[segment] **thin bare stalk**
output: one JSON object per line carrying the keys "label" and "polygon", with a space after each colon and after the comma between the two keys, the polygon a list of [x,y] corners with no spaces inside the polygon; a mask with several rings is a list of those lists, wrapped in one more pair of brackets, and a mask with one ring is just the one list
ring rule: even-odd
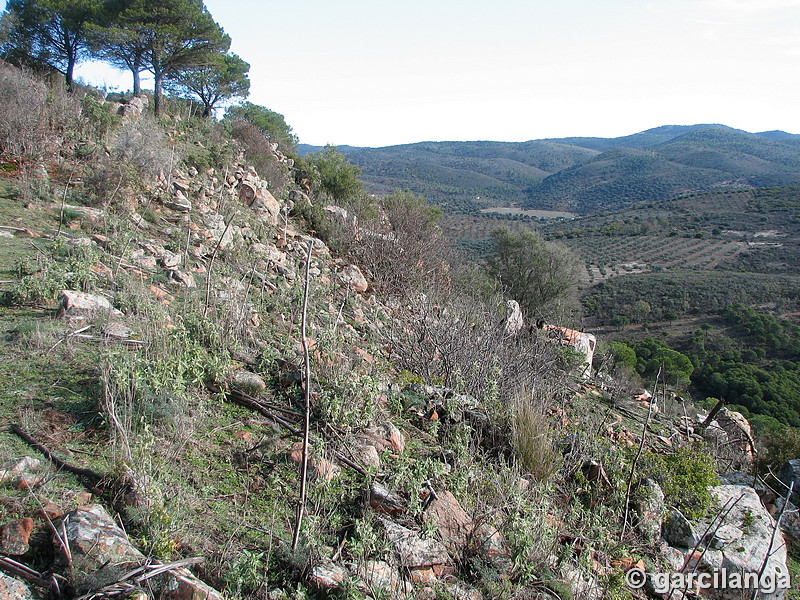
{"label": "thin bare stalk", "polygon": [[206,317],[209,305],[211,283],[212,277],[212,272],[216,256],[227,232],[232,222],[238,213],[235,212],[228,221],[217,243],[210,259],[207,275],[206,287],[203,313],[203,317]]}
{"label": "thin bare stalk", "polygon": [[[630,471],[627,482],[625,501],[625,506],[620,541],[623,540],[626,532],[629,518],[631,497],[634,477],[637,464],[644,450],[646,439],[646,434],[651,420],[653,403],[658,399],[655,395],[648,404],[648,412],[643,427],[638,450],[632,462]],[[659,369],[653,391],[657,392],[658,384],[661,374],[661,367]]]}
{"label": "thin bare stalk", "polygon": [[[794,480],[790,485],[777,519],[774,524],[770,543],[761,566],[758,573],[758,581],[761,582],[769,561],[773,553],[773,547],[780,529],[780,524],[793,493],[794,484]],[[751,600],[756,600],[759,590],[759,586],[754,586],[751,598]]]}
{"label": "thin bare stalk", "polygon": [[309,453],[311,380],[310,357],[306,333],[307,327],[307,315],[310,281],[310,267],[314,242],[312,238],[309,243],[306,261],[301,326],[301,341],[304,358],[305,372],[304,410],[303,442],[300,481],[300,495],[297,508],[295,526],[292,543],[292,552],[296,551],[298,544],[307,495],[306,485]]}

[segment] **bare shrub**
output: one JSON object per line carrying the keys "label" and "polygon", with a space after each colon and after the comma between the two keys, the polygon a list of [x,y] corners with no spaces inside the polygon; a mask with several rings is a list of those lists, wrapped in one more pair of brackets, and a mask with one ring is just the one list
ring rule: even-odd
{"label": "bare shrub", "polygon": [[286,190],[286,169],[279,161],[273,149],[278,145],[269,141],[258,127],[243,119],[236,119],[231,121],[231,136],[243,146],[247,161],[255,168],[261,178],[270,182],[273,195],[282,195]]}
{"label": "bare shrub", "polygon": [[0,63],[0,152],[6,153],[26,159],[35,159],[40,156],[46,136],[45,119],[48,93],[47,86],[39,79],[30,74],[4,63]]}
{"label": "bare shrub", "polygon": [[115,192],[123,188],[139,187],[153,181],[160,173],[169,173],[179,159],[173,146],[161,127],[152,119],[144,116],[137,119],[129,119],[124,121],[109,144],[110,152],[101,159],[99,164],[86,178],[86,186],[102,201],[110,200]]}

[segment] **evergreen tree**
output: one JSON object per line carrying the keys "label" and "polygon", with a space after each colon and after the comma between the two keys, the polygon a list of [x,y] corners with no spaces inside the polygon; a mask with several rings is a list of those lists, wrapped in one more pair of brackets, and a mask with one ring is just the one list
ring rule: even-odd
{"label": "evergreen tree", "polygon": [[[136,73],[140,69],[150,71],[154,77],[154,113],[160,115],[163,85],[165,81],[193,68],[206,64],[215,53],[228,51],[230,39],[213,19],[201,0],[111,0],[118,3],[108,5],[114,16],[112,25],[108,28],[106,40],[120,58],[128,48],[136,50],[135,58],[128,67]],[[97,32],[101,40],[104,32]]]}
{"label": "evergreen tree", "polygon": [[11,30],[8,34],[8,39],[4,45],[3,54],[14,62],[28,64],[35,67],[49,67],[64,73],[67,87],[72,90],[73,86],[74,68],[89,51],[89,45],[87,35],[87,24],[97,18],[100,10],[100,0],[9,0],[6,6],[7,12],[4,16],[6,23],[11,23]]}
{"label": "evergreen tree", "polygon": [[196,96],[204,106],[203,117],[210,117],[215,106],[218,102],[238,97],[246,97],[249,93],[250,82],[248,76],[250,65],[235,54],[227,54],[218,52],[211,55],[206,63],[178,73],[171,78],[167,85],[169,89],[178,93],[186,93]]}

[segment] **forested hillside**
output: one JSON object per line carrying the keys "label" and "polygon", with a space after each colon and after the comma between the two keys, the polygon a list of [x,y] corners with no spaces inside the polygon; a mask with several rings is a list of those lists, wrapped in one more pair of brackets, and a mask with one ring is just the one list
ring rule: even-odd
{"label": "forested hillside", "polygon": [[[800,183],[800,137],[781,132],[749,133],[720,125],[662,126],[620,138],[569,138],[512,143],[490,142],[429,142],[382,148],[357,148],[344,146],[339,150],[362,169],[362,177],[369,190],[378,193],[394,188],[407,188],[447,207],[449,212],[468,212],[492,206],[513,206],[590,214],[603,210],[668,199],[678,194],[705,191],[715,188],[735,189]],[[300,146],[301,153],[315,148]]]}

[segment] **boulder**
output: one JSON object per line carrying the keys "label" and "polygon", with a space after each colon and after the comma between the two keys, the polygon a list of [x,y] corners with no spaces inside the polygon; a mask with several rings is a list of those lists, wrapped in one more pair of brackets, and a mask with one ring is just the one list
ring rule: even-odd
{"label": "boulder", "polygon": [[363,592],[373,597],[382,597],[388,592],[391,596],[396,598],[398,594],[405,595],[411,593],[412,588],[411,584],[403,579],[398,569],[383,561],[373,560],[369,560],[357,567],[357,574],[363,583],[358,587]]}
{"label": "boulder", "polygon": [[225,382],[231,391],[251,396],[257,396],[266,389],[266,384],[262,378],[257,374],[243,369],[239,369],[230,372],[226,375]]}
{"label": "boulder", "polygon": [[505,333],[509,336],[515,336],[521,331],[524,326],[524,323],[521,308],[518,302],[514,300],[508,300],[506,303],[506,314]]}
{"label": "boulder", "polygon": [[0,530],[0,552],[10,556],[19,556],[28,553],[30,537],[33,530],[33,520],[29,518],[22,518],[5,524]]}
{"label": "boulder", "polygon": [[665,496],[659,484],[651,479],[646,479],[638,487],[634,504],[634,508],[637,519],[636,527],[640,534],[649,542],[656,542],[661,536],[661,525],[664,517],[665,507]]}
{"label": "boulder", "polygon": [[374,510],[394,516],[404,513],[406,509],[406,501],[398,494],[390,490],[375,480],[370,487],[369,500],[370,507]]}
{"label": "boulder", "polygon": [[[93,505],[83,509],[78,509],[66,513],[56,526],[57,531],[61,531],[62,523],[72,557],[72,565],[75,570],[95,582],[110,578],[148,562],[148,558],[132,545],[125,533],[101,505]],[[198,579],[188,569],[178,568],[150,580],[159,600],[223,600],[222,594]],[[57,549],[61,545],[56,535],[53,541]]]}
{"label": "boulder", "polygon": [[[117,567],[134,567],[143,563],[146,557],[130,543],[125,533],[101,505],[93,505],[84,509],[78,509],[66,513],[55,529],[60,532],[62,522],[72,556],[73,566],[84,573],[92,573],[102,569]],[[56,548],[61,546],[56,536],[53,541]]]}
{"label": "boulder", "polygon": [[[716,515],[726,507],[730,509],[722,525],[711,532],[704,541],[709,548],[703,552],[691,553],[691,547],[684,543],[684,555],[689,567],[704,572],[726,574],[750,574],[755,577],[764,566],[764,579],[774,582],[775,591],[761,590],[759,598],[770,600],[782,598],[789,586],[786,545],[781,535],[773,542],[775,520],[763,506],[757,493],[753,488],[737,485],[719,485],[710,490],[714,502],[708,515]],[[742,597],[742,590],[723,587],[716,589],[709,589],[704,592],[709,597],[727,600]],[[694,537],[696,531],[707,531],[712,516],[708,516],[689,526]],[[667,538],[668,528],[665,524],[665,538]]]}
{"label": "boulder", "polygon": [[73,290],[62,290],[58,298],[58,316],[66,316],[70,317],[75,316],[89,317],[97,315],[106,315],[116,317],[123,316],[123,313],[113,307],[108,299],[102,296]]}
{"label": "boulder", "polygon": [[379,453],[383,453],[386,449],[399,453],[404,451],[406,446],[406,440],[404,434],[393,424],[389,422],[381,422],[371,426],[356,437],[362,442],[374,446]]}
{"label": "boulder", "polygon": [[752,463],[756,449],[755,441],[753,437],[750,422],[740,413],[723,407],[716,416],[716,422],[719,426],[727,435],[729,448],[735,450],[737,454],[737,458],[741,464],[748,465]]}
{"label": "boulder", "polygon": [[663,525],[663,536],[669,544],[675,547],[691,549],[695,547],[699,542],[700,538],[692,524],[683,514],[679,509],[672,509],[669,514]]}
{"label": "boulder", "polygon": [[164,206],[177,212],[187,213],[191,211],[192,207],[192,203],[183,193],[178,190],[175,190],[173,197],[164,200]]}
{"label": "boulder", "polygon": [[469,537],[473,533],[475,526],[472,519],[461,506],[457,499],[448,491],[439,491],[437,496],[428,506],[423,515],[423,521],[437,528],[441,541],[449,553],[453,556],[460,556],[466,549]]}
{"label": "boulder", "polygon": [[369,286],[368,282],[359,268],[355,265],[348,265],[341,270],[338,275],[340,280],[356,292],[366,292]]}
{"label": "boulder", "polygon": [[444,546],[434,539],[422,539],[418,533],[384,518],[378,518],[385,532],[387,538],[398,558],[399,566],[410,569],[451,565],[451,559]]}
{"label": "boulder", "polygon": [[6,462],[0,465],[0,483],[11,483],[16,489],[28,489],[44,480],[44,464],[38,459],[26,456],[21,459]]}
{"label": "boulder", "polygon": [[307,577],[310,584],[315,589],[328,592],[341,588],[348,578],[348,573],[345,568],[328,559],[322,559],[312,566],[309,571]]}
{"label": "boulder", "polygon": [[[779,479],[786,487],[786,492],[793,483],[794,485],[794,491],[791,499],[794,504],[800,504],[800,459],[793,459],[787,461],[781,468],[779,475]],[[786,494],[782,491],[780,491],[782,495]]]}

